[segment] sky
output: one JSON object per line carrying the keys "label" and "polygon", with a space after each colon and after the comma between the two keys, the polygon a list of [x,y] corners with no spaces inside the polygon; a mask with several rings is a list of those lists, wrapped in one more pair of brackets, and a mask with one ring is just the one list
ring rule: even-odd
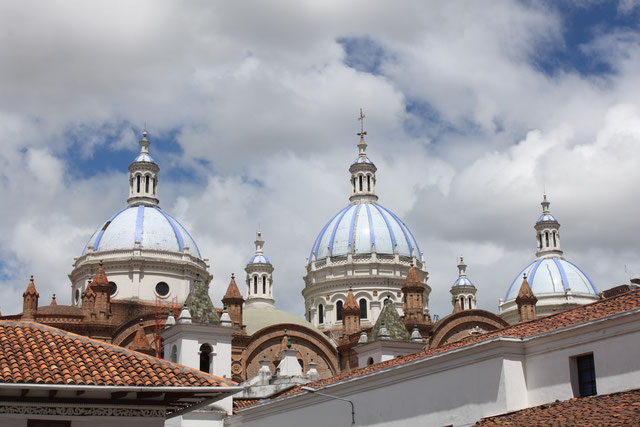
{"label": "sky", "polygon": [[498,302],[518,273],[535,258],[534,224],[541,212],[540,202],[546,190],[553,215],[560,221],[564,256],[582,268],[600,291],[627,282],[631,275],[640,275],[639,224],[640,197],[640,4],[635,1],[349,1],[192,2],[147,1],[27,1],[0,2],[0,311],[5,314],[21,313],[23,292],[32,273],[43,305],[56,293],[59,305],[71,303],[70,271],[91,234],[126,203],[128,189],[127,167],[136,155],[142,130],[148,130],[152,154],[160,166],[159,196],[161,206],[188,229],[211,264],[211,296],[218,307],[232,273],[242,277],[259,227],[265,240],[265,252],[274,265],[274,291],[277,307],[302,315],[305,266],[310,248],[324,224],[349,202],[349,166],[357,154],[359,108],[364,108],[369,157],[376,163],[379,202],[397,214],[413,232],[423,252],[429,276],[431,313],[442,317],[451,311],[450,287],[457,277],[457,256],[464,255],[480,307],[497,313]]}

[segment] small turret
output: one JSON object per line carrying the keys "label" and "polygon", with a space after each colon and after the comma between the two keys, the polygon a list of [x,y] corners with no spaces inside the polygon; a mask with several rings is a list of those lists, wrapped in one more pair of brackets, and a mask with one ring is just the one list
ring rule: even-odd
{"label": "small turret", "polygon": [[344,334],[349,335],[356,333],[360,330],[360,308],[357,302],[353,293],[352,289],[350,288],[342,310],[343,316]]}
{"label": "small turret", "polygon": [[223,304],[227,307],[228,312],[232,322],[232,326],[239,327],[242,325],[243,320],[243,316],[242,312],[243,308],[244,300],[239,290],[235,281],[235,275],[232,273],[230,282],[226,292],[222,300]]}
{"label": "small turret", "polygon": [[541,204],[543,213],[539,218],[534,227],[537,237],[537,248],[536,257],[545,257],[554,256],[561,257],[563,254],[560,244],[560,237],[559,232],[560,224],[550,212],[549,208],[550,203],[547,199],[547,195],[545,193]]}
{"label": "small turret", "polygon": [[518,295],[515,300],[518,308],[519,321],[521,322],[528,321],[536,319],[536,309],[537,297],[533,293],[528,283],[527,278],[525,273],[523,276],[523,281],[520,289]]}
{"label": "small turret", "polygon": [[460,310],[468,310],[476,308],[476,295],[477,289],[469,279],[467,276],[466,271],[467,265],[464,263],[462,255],[460,261],[457,267],[459,272],[457,280],[454,283],[450,291],[452,295],[452,302],[454,313],[456,309],[456,303]]}
{"label": "small turret", "polygon": [[130,189],[128,201],[129,206],[137,206],[141,205],[150,206],[156,206],[160,203],[157,196],[158,178],[159,167],[155,161],[149,154],[149,148],[150,142],[147,138],[147,133],[145,130],[140,141],[140,153],[134,160],[129,167],[129,185]]}
{"label": "small turret", "polygon": [[37,311],[38,305],[39,294],[35,287],[34,278],[32,274],[29,283],[23,295],[23,311],[22,318],[25,320],[33,320]]}

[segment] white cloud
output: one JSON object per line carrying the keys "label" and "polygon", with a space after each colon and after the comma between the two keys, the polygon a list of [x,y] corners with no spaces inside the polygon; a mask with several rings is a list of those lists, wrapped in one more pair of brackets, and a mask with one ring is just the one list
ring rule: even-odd
{"label": "white cloud", "polygon": [[[0,7],[0,51],[5,65],[0,70],[0,246],[0,272],[12,271],[2,283],[3,313],[19,311],[22,290],[33,271],[44,303],[54,291],[66,297],[72,258],[80,252],[87,237],[126,200],[126,164],[109,165],[108,172],[86,178],[69,159],[70,147],[89,157],[101,144],[115,150],[136,149],[132,127],[146,123],[152,137],[175,130],[183,153],[155,157],[162,167],[160,189],[161,205],[189,228],[213,266],[215,299],[220,298],[233,271],[241,278],[259,222],[266,240],[265,249],[274,264],[277,305],[301,314],[304,266],[311,244],[324,223],[348,201],[348,164],[356,156],[357,108],[365,107],[370,157],[377,163],[380,201],[398,214],[414,231],[427,260],[432,292],[432,312],[443,314],[450,309],[448,289],[456,276],[456,256],[464,254],[482,306],[496,311],[497,299],[534,252],[532,228],[544,184],[548,189],[554,214],[562,221],[563,244],[570,260],[584,266],[602,288],[625,280],[624,266],[637,260],[638,224],[632,213],[640,207],[634,196],[640,177],[635,161],[640,146],[639,79],[640,52],[634,32],[604,33],[581,49],[610,63],[615,73],[600,78],[568,72],[547,76],[532,63],[555,45],[562,46],[563,20],[554,12],[517,3],[415,2],[394,4],[383,2],[295,2],[241,4],[200,2],[187,3],[117,2],[3,3]],[[363,36],[382,47],[380,76],[346,67],[344,49],[337,39]],[[167,180],[167,172],[177,167],[193,169],[195,180]],[[431,121],[406,108],[409,101],[429,106],[437,116]],[[406,132],[408,122],[420,132]]]}

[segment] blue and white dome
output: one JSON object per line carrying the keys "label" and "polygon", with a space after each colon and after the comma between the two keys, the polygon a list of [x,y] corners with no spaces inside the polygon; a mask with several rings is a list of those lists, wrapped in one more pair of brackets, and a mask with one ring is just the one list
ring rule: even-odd
{"label": "blue and white dome", "polygon": [[454,282],[453,286],[474,286],[472,282],[466,277],[460,277]]}
{"label": "blue and white dome", "polygon": [[557,221],[555,217],[549,213],[544,213],[538,218],[537,223],[545,221]]}
{"label": "blue and white dome", "polygon": [[83,256],[87,251],[88,246],[92,245],[94,251],[121,249],[132,249],[138,241],[141,247],[147,249],[154,249],[167,251],[182,252],[185,247],[189,247],[189,252],[198,256],[196,257],[202,258],[196,243],[188,232],[179,222],[156,206],[149,206],[139,205],[137,206],[130,206],[118,212],[106,221],[101,228],[92,235],[83,251]]}
{"label": "blue and white dome", "polygon": [[564,294],[569,288],[573,293],[597,295],[598,291],[587,275],[576,265],[563,258],[557,257],[537,259],[522,270],[515,278],[509,288],[505,296],[505,302],[516,298],[522,282],[524,273],[526,273],[528,282],[532,290],[535,295],[559,293],[557,294]]}
{"label": "blue and white dome", "polygon": [[141,162],[156,163],[153,157],[151,156],[147,153],[140,153],[134,160],[134,162]]}
{"label": "blue and white dome", "polygon": [[362,164],[364,163],[373,165],[373,163],[366,155],[364,156],[360,156],[355,159],[352,163],[352,165],[358,164]]}
{"label": "blue and white dome", "polygon": [[265,264],[271,264],[271,263],[267,257],[263,255],[256,254],[249,260],[248,264],[260,263]]}
{"label": "blue and white dome", "polygon": [[325,258],[329,255],[345,255],[351,250],[356,254],[371,253],[374,246],[376,253],[385,254],[393,254],[396,248],[399,255],[409,257],[413,256],[420,257],[420,250],[416,240],[406,225],[392,212],[375,202],[362,201],[349,205],[336,214],[323,228],[315,240],[309,258],[309,262]]}

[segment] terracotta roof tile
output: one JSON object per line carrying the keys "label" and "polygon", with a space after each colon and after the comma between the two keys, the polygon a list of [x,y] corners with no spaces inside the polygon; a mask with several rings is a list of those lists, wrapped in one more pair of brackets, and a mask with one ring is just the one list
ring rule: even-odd
{"label": "terracotta roof tile", "polygon": [[65,384],[84,385],[141,386],[232,386],[234,382],[120,347],[84,337],[47,326],[32,322],[0,321],[0,382],[9,383]]}
{"label": "terracotta roof tile", "polygon": [[404,283],[404,287],[422,287],[422,284],[417,274],[415,266],[412,265],[408,273]]}
{"label": "terracotta roof tile", "polygon": [[514,426],[528,425],[563,426],[568,425],[575,426],[614,425],[625,426],[638,425],[640,418],[640,390],[632,390],[607,395],[593,396],[546,404],[506,414],[485,418],[474,424],[478,426],[501,426],[505,425]]}
{"label": "terracotta roof tile", "polygon": [[[600,300],[593,303],[576,307],[555,313],[551,315],[527,322],[523,322],[501,329],[477,335],[471,335],[464,339],[443,345],[439,347],[399,357],[383,362],[341,374],[333,377],[305,384],[305,386],[316,388],[332,384],[344,380],[363,376],[387,368],[399,365],[451,350],[499,337],[513,337],[522,338],[578,324],[631,310],[640,308],[640,289]],[[300,387],[295,387],[283,395],[291,395],[301,392]]]}

